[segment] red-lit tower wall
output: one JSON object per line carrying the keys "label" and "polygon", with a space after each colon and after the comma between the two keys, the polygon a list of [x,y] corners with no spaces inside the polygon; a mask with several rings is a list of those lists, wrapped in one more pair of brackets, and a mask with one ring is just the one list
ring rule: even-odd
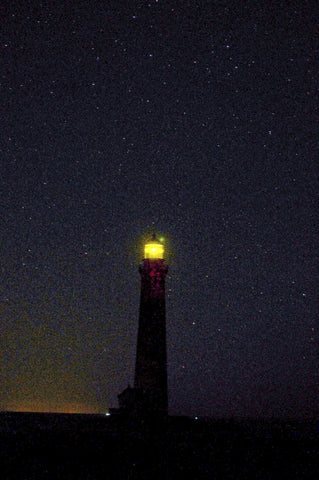
{"label": "red-lit tower wall", "polygon": [[165,278],[169,269],[165,264],[163,259],[144,259],[143,264],[138,268],[141,276],[141,290],[138,333],[135,371],[134,388],[142,400],[143,407],[146,411],[159,413],[167,415],[168,407],[167,380],[166,325],[165,298]]}

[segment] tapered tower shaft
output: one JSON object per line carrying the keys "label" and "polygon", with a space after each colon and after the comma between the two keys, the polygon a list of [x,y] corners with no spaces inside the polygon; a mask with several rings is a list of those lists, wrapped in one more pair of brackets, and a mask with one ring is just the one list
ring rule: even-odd
{"label": "tapered tower shaft", "polygon": [[149,252],[145,249],[147,258],[145,258],[142,265],[140,265],[139,270],[141,277],[141,290],[138,335],[137,344],[134,388],[142,394],[144,404],[148,410],[159,412],[167,414],[168,405],[167,386],[167,368],[166,335],[165,292],[165,279],[168,269],[164,262],[163,258],[155,258],[161,256],[156,251],[158,242],[154,236],[152,241],[157,242]]}

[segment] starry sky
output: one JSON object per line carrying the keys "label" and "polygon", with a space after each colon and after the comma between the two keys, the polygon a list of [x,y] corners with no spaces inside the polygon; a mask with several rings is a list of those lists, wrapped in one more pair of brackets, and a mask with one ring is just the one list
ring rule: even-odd
{"label": "starry sky", "polygon": [[318,413],[318,341],[315,262],[318,258],[315,207],[318,192],[317,91],[318,26],[315,21],[316,2],[179,0],[42,2],[33,0],[4,2],[1,6],[0,135],[0,263],[1,361],[0,409],[99,413],[117,405],[117,394],[133,382],[140,288],[138,266],[143,256],[143,241],[153,232],[164,236],[169,273],[166,282],[169,409],[172,414],[223,416],[245,416],[310,417]]}

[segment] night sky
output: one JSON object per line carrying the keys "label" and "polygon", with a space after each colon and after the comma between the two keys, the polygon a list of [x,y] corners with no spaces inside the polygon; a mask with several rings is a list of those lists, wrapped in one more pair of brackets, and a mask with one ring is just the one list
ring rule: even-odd
{"label": "night sky", "polygon": [[169,408],[171,414],[223,416],[310,416],[318,414],[318,339],[315,262],[318,258],[314,204],[318,193],[318,114],[316,110],[318,41],[316,2],[186,0],[39,2],[33,1],[1,2],[0,157],[1,366],[0,409],[75,412],[105,412],[108,407],[117,406],[117,394],[133,382],[140,288],[138,266],[143,256],[143,241],[153,232],[164,236],[169,272],[166,282]]}

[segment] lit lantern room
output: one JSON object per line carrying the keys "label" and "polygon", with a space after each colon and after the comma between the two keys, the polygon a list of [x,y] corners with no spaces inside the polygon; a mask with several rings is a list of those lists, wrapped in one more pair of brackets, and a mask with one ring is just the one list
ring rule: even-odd
{"label": "lit lantern room", "polygon": [[145,244],[144,251],[144,258],[147,259],[154,259],[152,260],[159,259],[163,259],[164,257],[164,247],[162,243],[158,241],[155,235],[156,234],[153,234],[152,239],[148,242]]}

